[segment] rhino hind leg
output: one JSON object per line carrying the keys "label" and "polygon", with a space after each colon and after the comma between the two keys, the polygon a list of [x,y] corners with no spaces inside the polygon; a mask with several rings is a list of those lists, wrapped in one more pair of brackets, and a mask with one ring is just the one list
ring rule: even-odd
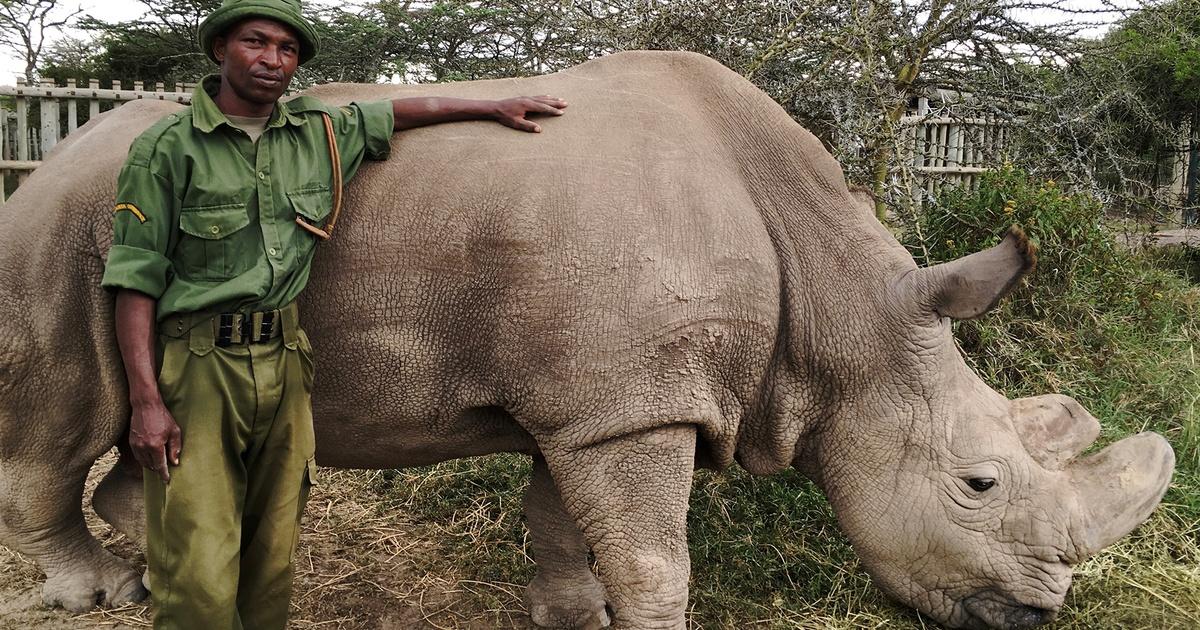
{"label": "rhino hind leg", "polygon": [[543,628],[569,628],[573,630],[597,630],[610,626],[604,587],[588,567],[588,547],[574,519],[566,512],[544,459],[535,456],[531,481],[525,496],[524,506],[538,573],[526,591],[526,604],[534,625]]}
{"label": "rhino hind leg", "polygon": [[115,463],[98,485],[92,495],[92,507],[100,517],[140,547],[145,549],[145,518],[143,498],[143,482],[136,462],[123,454],[121,459]]}
{"label": "rhino hind leg", "polygon": [[46,606],[61,606],[73,612],[87,612],[98,604],[113,605],[141,601],[147,594],[141,583],[140,574],[126,562],[105,550],[85,526],[81,503],[87,469],[58,468],[45,462],[23,465],[11,460],[0,466],[0,543],[33,559],[47,575],[42,594]]}
{"label": "rhino hind leg", "polygon": [[613,628],[620,630],[680,630],[684,629],[690,567],[686,535],[686,517],[693,473],[696,433],[692,425],[673,425],[615,438],[580,449],[542,449],[565,509],[582,530],[584,538],[595,554],[601,579],[611,607]]}

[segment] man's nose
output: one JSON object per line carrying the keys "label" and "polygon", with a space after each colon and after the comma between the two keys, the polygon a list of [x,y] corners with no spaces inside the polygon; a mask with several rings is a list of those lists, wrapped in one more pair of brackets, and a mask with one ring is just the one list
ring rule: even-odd
{"label": "man's nose", "polygon": [[269,68],[276,69],[282,65],[280,52],[278,48],[273,46],[267,46],[260,57],[260,61]]}

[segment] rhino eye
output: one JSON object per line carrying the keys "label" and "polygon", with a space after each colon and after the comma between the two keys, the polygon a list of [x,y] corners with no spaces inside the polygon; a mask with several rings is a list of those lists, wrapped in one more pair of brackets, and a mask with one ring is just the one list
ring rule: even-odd
{"label": "rhino eye", "polygon": [[967,480],[967,484],[974,490],[978,492],[983,492],[988,490],[994,486],[996,480],[989,478],[972,478]]}

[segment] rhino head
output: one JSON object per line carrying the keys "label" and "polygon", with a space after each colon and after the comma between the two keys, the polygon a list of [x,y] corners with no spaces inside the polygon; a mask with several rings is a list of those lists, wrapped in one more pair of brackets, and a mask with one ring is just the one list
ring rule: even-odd
{"label": "rhino head", "polygon": [[1099,422],[1068,396],[1047,395],[1010,401],[986,385],[965,363],[951,336],[950,319],[976,317],[994,306],[1034,265],[1034,250],[1022,233],[1014,228],[998,246],[953,262],[924,269],[907,269],[890,281],[884,317],[891,341],[872,351],[865,362],[873,376],[847,394],[829,425],[797,464],[812,473],[830,498],[842,527],[875,581],[886,593],[953,628],[1023,629],[1050,621],[1061,607],[1072,580],[1072,566],[1126,535],[1151,514],[1169,485],[1175,457],[1165,438],[1148,432],[1123,439],[1094,454],[1082,455],[1100,434]]}

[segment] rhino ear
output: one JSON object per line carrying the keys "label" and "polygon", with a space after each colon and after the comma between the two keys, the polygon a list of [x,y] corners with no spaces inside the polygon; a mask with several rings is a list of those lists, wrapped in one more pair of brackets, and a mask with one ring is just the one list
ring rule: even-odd
{"label": "rhino ear", "polygon": [[1007,232],[1001,243],[989,249],[949,262],[917,270],[907,275],[904,281],[907,291],[924,310],[933,310],[938,316],[959,319],[971,319],[979,316],[991,309],[1015,288],[1020,279],[1036,267],[1036,248],[1021,229],[1014,225]]}

